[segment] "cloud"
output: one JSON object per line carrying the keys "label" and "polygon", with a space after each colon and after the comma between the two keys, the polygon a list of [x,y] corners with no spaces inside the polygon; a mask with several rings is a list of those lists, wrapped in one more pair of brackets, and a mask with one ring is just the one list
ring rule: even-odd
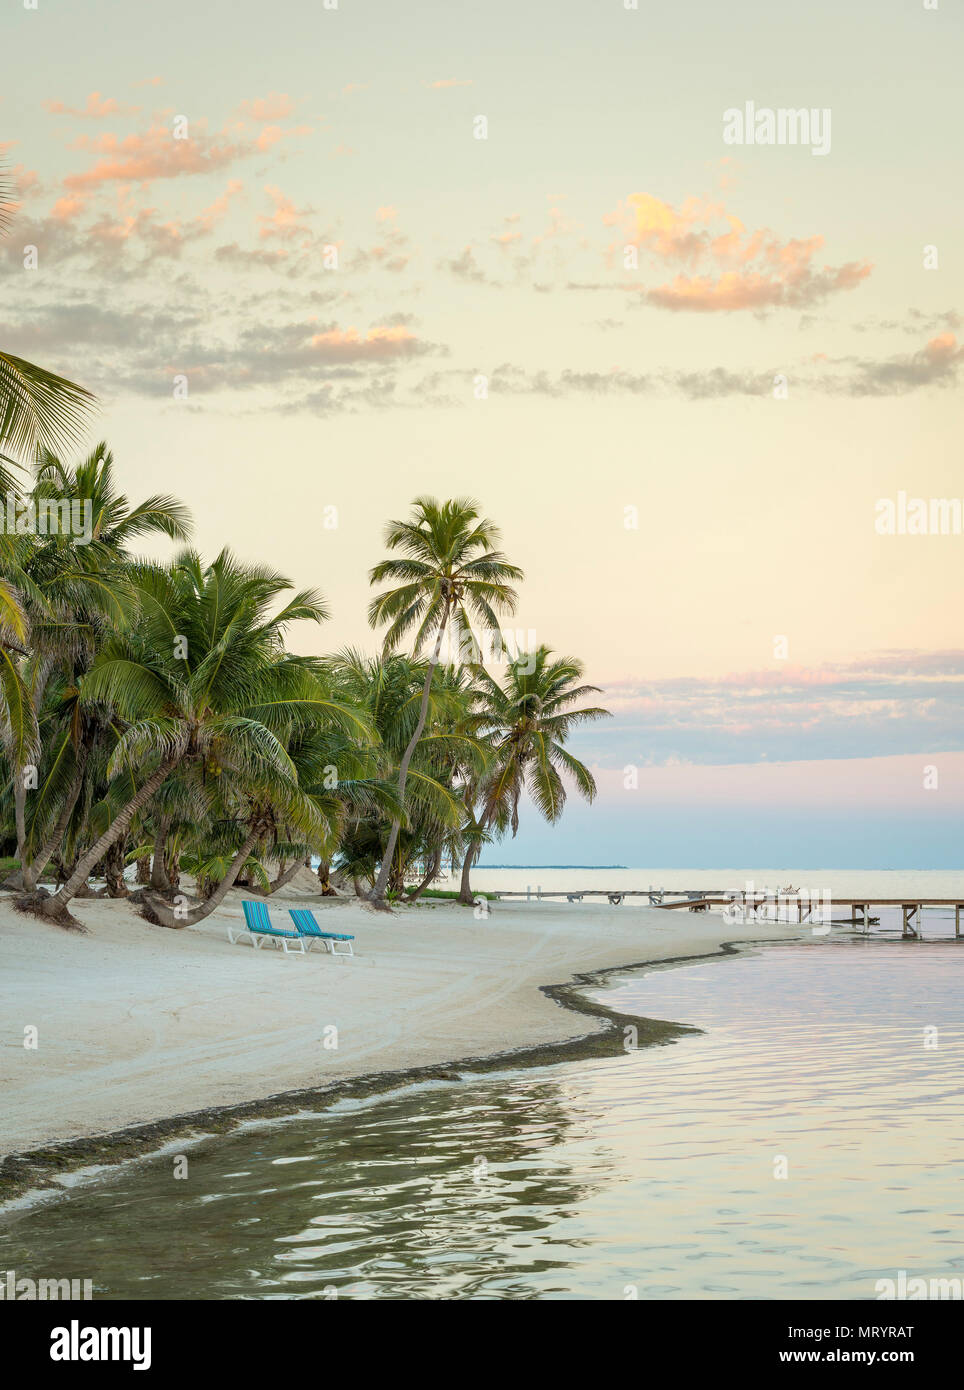
{"label": "cloud", "polygon": [[856,332],[896,331],[918,337],[924,332],[959,331],[964,325],[964,317],[954,309],[929,313],[913,308],[909,308],[903,318],[895,319],[868,318],[852,325]]}
{"label": "cloud", "polygon": [[270,216],[258,215],[259,231],[259,239],[263,241],[275,238],[284,241],[311,236],[311,230],[304,218],[310,213],[311,209],[298,210],[292,200],[286,197],[276,185],[267,185],[265,190],[274,204],[274,211]]}
{"label": "cloud", "polygon": [[320,359],[327,361],[381,361],[402,356],[410,356],[426,351],[425,347],[410,330],[401,325],[391,326],[379,325],[360,335],[354,327],[346,330],[332,329],[313,335],[310,341],[311,348],[316,351]]}
{"label": "cloud", "polygon": [[819,303],[836,292],[855,288],[870,272],[870,266],[849,263],[845,266],[814,273],[806,266],[790,271],[768,272],[726,272],[716,277],[678,275],[670,282],[642,292],[647,302],[659,308],[703,312],[758,310],[782,307],[798,308]]}
{"label": "cloud", "polygon": [[750,762],[870,757],[964,749],[964,650],[888,651],[849,662],[825,664],[815,668],[792,666],[728,674],[715,679],[677,678],[645,683],[621,682],[606,684],[606,706],[614,712],[615,720],[595,734],[598,740],[624,750],[638,744],[641,760],[660,765],[675,761],[721,765]]}
{"label": "cloud", "polygon": [[949,331],[940,334],[928,341],[923,348],[914,354],[897,356],[881,361],[864,360],[858,363],[857,373],[840,382],[825,381],[826,387],[836,393],[858,397],[900,395],[931,386],[949,386],[957,383],[960,366],[964,358],[964,346],[959,345],[954,333]]}
{"label": "cloud", "polygon": [[102,156],[83,173],[67,175],[63,184],[68,190],[86,191],[111,182],[148,184],[156,180],[213,173],[252,152],[249,148],[220,136],[208,137],[202,132],[189,139],[175,139],[170,128],[154,124],[143,134],[134,134],[121,139],[109,133],[83,146]]}
{"label": "cloud", "polygon": [[63,114],[85,119],[102,119],[112,116],[129,116],[138,114],[141,108],[136,106],[125,106],[115,99],[105,97],[96,90],[90,93],[83,108],[70,107],[58,100],[48,100],[43,103],[44,107],[53,114]]}
{"label": "cloud", "polygon": [[474,79],[439,79],[426,84],[432,89],[438,90],[469,86],[474,85]]}
{"label": "cloud", "polygon": [[223,219],[227,215],[232,199],[243,191],[243,183],[239,180],[230,180],[225,191],[199,214],[197,221],[205,233],[211,232]]}
{"label": "cloud", "polygon": [[[819,303],[833,295],[856,287],[872,273],[869,262],[850,262],[838,267],[818,268],[812,263],[825,244],[822,235],[782,240],[767,228],[748,231],[740,219],[719,203],[691,196],[678,208],[649,193],[634,193],[603,221],[622,230],[624,244],[636,247],[662,269],[678,267],[672,278],[656,285],[639,284],[631,287],[646,302],[664,310],[699,312],[759,311],[782,307],[802,308]],[[623,251],[615,242],[609,249],[610,258]]]}
{"label": "cloud", "polygon": [[496,285],[500,282],[491,279],[483,270],[476,259],[472,246],[467,244],[458,255],[448,259],[443,259],[438,262],[438,268],[451,274],[464,282],[479,284]]}
{"label": "cloud", "polygon": [[407,268],[411,260],[410,239],[398,226],[398,209],[392,205],[380,205],[376,210],[375,218],[378,241],[367,248],[359,245],[353,246],[349,264],[352,270],[362,272],[371,269],[380,269],[399,274]]}
{"label": "cloud", "polygon": [[[676,371],[639,372],[614,366],[606,370],[567,368],[554,372],[504,362],[490,369],[475,367],[471,371],[454,369],[426,377],[417,389],[436,404],[451,404],[457,399],[468,401],[465,385],[477,371],[487,376],[490,396],[539,396],[557,399],[578,397],[597,398],[680,395],[694,401],[733,396],[763,397],[772,394],[775,372],[738,372],[720,367],[701,371],[686,372]],[[605,322],[599,326],[620,326]]]}
{"label": "cloud", "polygon": [[270,92],[267,97],[245,100],[240,103],[239,111],[242,116],[253,121],[264,122],[284,119],[293,112],[295,104],[291,96],[283,93]]}
{"label": "cloud", "polygon": [[[6,330],[8,350],[65,367],[83,346],[84,368],[82,380],[109,400],[119,392],[164,399],[170,395],[172,377],[187,375],[191,399],[243,393],[243,407],[250,409],[298,409],[310,393],[321,391],[314,408],[326,400],[330,409],[350,387],[355,404],[380,376],[411,361],[444,350],[418,335],[401,314],[363,328],[315,318],[269,320],[277,295],[235,304],[235,315],[225,321],[217,295],[207,299],[186,284],[177,295],[177,309],[160,308],[148,302],[133,302],[124,310],[84,298],[33,309]],[[381,404],[394,403],[395,381],[390,388],[374,393]],[[254,401],[252,388],[269,388],[271,396]]]}
{"label": "cloud", "polygon": [[69,192],[89,192],[113,183],[148,186],[155,181],[215,173],[240,160],[263,152],[285,136],[309,133],[310,128],[301,126],[285,130],[277,126],[264,126],[254,137],[238,127],[233,137],[224,131],[212,136],[207,134],[205,122],[197,122],[188,127],[190,134],[185,138],[176,138],[173,129],[156,121],[145,131],[120,138],[110,132],[94,138],[81,136],[73,146],[99,156],[87,170],[64,177],[63,186]]}
{"label": "cloud", "polygon": [[505,251],[522,240],[523,234],[519,226],[521,219],[520,214],[515,213],[504,216],[502,230],[489,239]]}

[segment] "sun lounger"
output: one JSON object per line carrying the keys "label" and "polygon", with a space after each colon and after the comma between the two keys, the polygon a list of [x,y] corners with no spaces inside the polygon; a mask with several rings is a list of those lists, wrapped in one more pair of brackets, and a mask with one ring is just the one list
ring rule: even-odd
{"label": "sun lounger", "polygon": [[301,933],[278,928],[272,925],[266,902],[244,901],[242,905],[244,912],[246,925],[244,930],[229,925],[227,931],[229,941],[233,944],[237,941],[249,939],[256,950],[266,941],[281,948],[285,953],[294,952],[305,954],[305,943]]}
{"label": "sun lounger", "polygon": [[[352,943],[354,939],[353,935],[327,932],[321,930],[310,909],[289,909],[289,913],[297,928],[298,932],[309,945],[316,940],[334,955],[342,955],[353,956]],[[338,950],[338,943],[343,943],[347,949]]]}

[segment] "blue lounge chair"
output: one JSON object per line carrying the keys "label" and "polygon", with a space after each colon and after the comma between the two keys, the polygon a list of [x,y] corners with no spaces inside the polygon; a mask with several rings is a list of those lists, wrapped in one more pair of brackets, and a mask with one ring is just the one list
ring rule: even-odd
{"label": "blue lounge chair", "polygon": [[[317,940],[334,955],[342,955],[353,956],[352,942],[355,938],[351,935],[321,931],[310,909],[289,909],[289,913],[297,928],[298,932],[310,946],[311,942]],[[338,950],[337,943],[344,943],[347,949]]]}
{"label": "blue lounge chair", "polygon": [[305,944],[299,932],[276,928],[271,923],[267,904],[259,901],[243,901],[243,905],[246,927],[244,931],[229,925],[227,931],[229,941],[233,944],[238,940],[250,939],[254,948],[258,949],[266,941],[280,947],[286,954],[295,951],[305,955]]}

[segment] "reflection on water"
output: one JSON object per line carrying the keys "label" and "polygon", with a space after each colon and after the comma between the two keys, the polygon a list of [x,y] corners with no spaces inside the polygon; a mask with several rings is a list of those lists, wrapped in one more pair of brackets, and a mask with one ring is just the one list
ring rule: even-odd
{"label": "reflection on water", "polygon": [[96,1296],[139,1298],[312,1297],[426,1298],[656,1297],[739,1298],[874,1298],[874,1281],[899,1269],[930,1276],[964,1276],[964,1129],[960,1082],[964,1043],[958,983],[964,946],[867,942],[777,947],[749,955],[621,978],[604,996],[623,1011],[696,1023],[708,1031],[674,1046],[450,1085],[439,1084],[271,1128],[226,1136],[189,1151],[189,1177],[176,1181],[172,1156],[143,1163],[0,1225],[0,1267],[36,1277],[93,1277]]}

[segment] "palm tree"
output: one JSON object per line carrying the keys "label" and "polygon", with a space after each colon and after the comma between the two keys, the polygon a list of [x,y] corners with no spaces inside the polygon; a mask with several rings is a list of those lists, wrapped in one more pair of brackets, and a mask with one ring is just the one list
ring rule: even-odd
{"label": "palm tree", "polygon": [[[463,632],[471,636],[474,621],[497,632],[500,614],[514,613],[518,597],[510,582],[522,579],[523,573],[496,548],[502,537],[492,521],[480,515],[478,503],[465,497],[441,502],[429,496],[416,497],[409,521],[389,521],[384,536],[386,547],[401,554],[378,563],[370,572],[371,584],[397,580],[399,585],[376,596],[368,609],[370,625],[390,624],[384,639],[384,651],[392,652],[406,635],[414,631],[413,652],[417,656],[433,633],[435,638],[425,675],[418,716],[398,769],[398,800],[404,809],[409,767],[425,727],[433,676],[439,661],[445,632],[454,616]],[[402,820],[395,817],[370,900],[383,904]]]}
{"label": "palm tree", "polygon": [[[421,840],[428,834],[435,841],[456,833],[462,817],[461,801],[452,773],[456,758],[478,770],[483,752],[463,726],[465,692],[450,676],[450,668],[443,668],[444,678],[431,682],[421,737],[409,758],[404,809],[396,791],[366,815],[366,833],[353,832],[353,843],[364,843],[366,855],[373,842],[377,846],[376,864],[389,863],[388,889],[401,892],[407,860],[421,850]],[[421,715],[428,667],[426,662],[396,652],[369,659],[350,649],[333,657],[331,665],[345,699],[366,712],[378,734],[377,755],[380,777],[397,787],[399,769]],[[387,856],[385,832],[398,822],[392,856]]]}
{"label": "palm tree", "polygon": [[[0,449],[9,449],[28,458],[38,445],[54,450],[77,439],[96,404],[96,398],[87,389],[15,355],[0,350]],[[0,237],[8,232],[15,207],[12,183],[7,172],[0,169]]]}
{"label": "palm tree", "polygon": [[583,665],[572,657],[555,657],[544,644],[509,664],[502,684],[481,667],[476,674],[485,718],[494,735],[494,769],[481,780],[466,782],[467,837],[470,845],[464,857],[459,901],[472,905],[470,871],[491,831],[501,834],[511,827],[513,838],[518,830],[520,799],[526,791],[546,821],[556,823],[566,804],[566,779],[590,803],[596,794],[596,783],[589,769],[564,747],[574,727],[609,716],[609,712],[597,706],[576,707],[576,702],[600,689],[582,683]]}
{"label": "palm tree", "polygon": [[[89,509],[90,536],[82,538],[61,530],[49,535],[16,535],[0,558],[0,568],[24,618],[22,641],[16,651],[7,651],[1,669],[8,677],[5,726],[14,787],[19,872],[7,885],[32,890],[44,865],[31,865],[36,838],[27,839],[26,793],[21,772],[25,764],[36,761],[37,722],[49,681],[59,674],[74,688],[106,634],[128,624],[136,608],[126,576],[127,546],[133,539],[161,533],[173,539],[186,539],[192,527],[188,511],[175,497],[156,494],[133,506],[115,485],[113,456],[103,441],[73,469],[48,450],[39,449],[30,501],[55,500]],[[77,730],[86,727],[70,704],[76,755],[82,763],[87,754],[77,739]]]}
{"label": "palm tree", "polygon": [[244,829],[243,843],[229,872],[236,876],[257,840],[268,833],[276,805],[289,818],[312,819],[282,740],[293,721],[323,719],[363,739],[371,737],[364,719],[328,694],[320,662],[286,654],[282,638],[294,620],[323,621],[328,611],[312,590],[293,595],[276,614],[270,611],[291,583],[266,568],[241,566],[226,550],[207,568],[194,552],[184,552],[170,568],[144,562],[130,566],[130,582],[137,596],[138,622],[106,640],[79,684],[82,702],[102,703],[112,708],[119,730],[107,770],[112,779],[130,765],[137,768],[137,789],[79,860],[58,894],[21,904],[70,927],[69,905],[92,871],[176,768],[216,780],[225,772],[231,781],[230,814]]}

